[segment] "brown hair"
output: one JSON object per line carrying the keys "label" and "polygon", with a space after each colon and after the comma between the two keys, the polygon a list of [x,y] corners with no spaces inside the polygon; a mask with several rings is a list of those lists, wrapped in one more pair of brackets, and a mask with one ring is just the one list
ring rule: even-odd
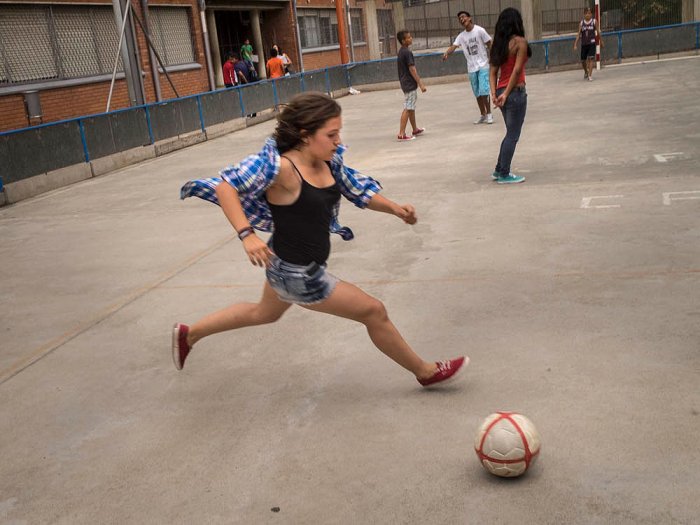
{"label": "brown hair", "polygon": [[330,119],[341,115],[341,107],[337,102],[325,94],[314,92],[308,92],[294,96],[283,108],[277,118],[278,122],[273,136],[276,141],[279,152],[283,153],[298,146],[306,136],[312,135]]}

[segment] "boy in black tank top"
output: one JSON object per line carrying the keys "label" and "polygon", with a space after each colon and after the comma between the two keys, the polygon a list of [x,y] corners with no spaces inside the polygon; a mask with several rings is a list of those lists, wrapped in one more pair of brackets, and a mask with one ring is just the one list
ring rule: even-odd
{"label": "boy in black tank top", "polygon": [[592,17],[592,11],[590,7],[584,8],[584,18],[580,21],[578,33],[573,46],[575,52],[577,44],[581,40],[581,49],[580,58],[584,74],[584,80],[593,81],[592,76],[593,66],[596,55],[596,39],[598,38],[602,49],[603,43],[598,26],[597,20]]}
{"label": "boy in black tank top", "polygon": [[[383,304],[354,285],[340,280],[325,270],[325,264],[330,250],[329,229],[345,235],[346,240],[353,236],[337,226],[338,201],[341,194],[359,206],[394,215],[408,224],[416,224],[415,209],[409,204],[400,205],[379,195],[380,184],[343,165],[339,152],[344,149],[340,143],[340,107],[332,98],[316,93],[306,93],[293,98],[280,114],[274,138],[258,156],[251,157],[234,168],[222,171],[223,181],[219,180],[215,186],[216,200],[241,240],[251,263],[265,268],[267,281],[259,304],[239,303],[208,315],[190,327],[179,323],[173,328],[172,351],[176,368],[181,369],[194,344],[207,335],[238,328],[274,322],[294,303],[309,309],[350,319],[364,324],[373,343],[386,355],[413,374],[423,387],[443,385],[464,370],[469,360],[466,356],[435,362],[425,361],[407,344],[389,318]],[[211,187],[211,181],[191,181],[183,187],[183,196],[197,195],[214,201],[204,187]],[[256,235],[251,225],[268,230],[271,223],[275,226],[271,247]]]}

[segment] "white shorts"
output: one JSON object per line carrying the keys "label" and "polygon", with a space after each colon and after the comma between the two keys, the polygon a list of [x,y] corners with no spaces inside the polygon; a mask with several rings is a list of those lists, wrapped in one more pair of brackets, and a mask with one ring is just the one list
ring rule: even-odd
{"label": "white shorts", "polygon": [[418,91],[417,89],[404,94],[404,109],[414,111],[416,108],[416,104],[418,95]]}

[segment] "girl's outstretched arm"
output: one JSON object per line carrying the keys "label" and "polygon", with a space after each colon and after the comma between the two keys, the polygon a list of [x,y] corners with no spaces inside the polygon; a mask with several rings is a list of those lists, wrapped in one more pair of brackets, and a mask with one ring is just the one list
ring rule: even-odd
{"label": "girl's outstretched arm", "polygon": [[386,198],[379,194],[375,194],[371,199],[367,207],[371,210],[387,213],[394,215],[401,219],[406,223],[412,225],[417,222],[417,218],[414,207],[409,204],[400,205]]}

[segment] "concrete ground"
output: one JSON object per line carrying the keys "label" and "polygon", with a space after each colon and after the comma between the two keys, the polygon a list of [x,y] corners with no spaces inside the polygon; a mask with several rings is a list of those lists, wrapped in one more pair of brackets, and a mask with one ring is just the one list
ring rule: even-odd
{"label": "concrete ground", "polygon": [[[578,70],[528,77],[529,112],[513,166],[528,182],[504,187],[490,181],[504,127],[500,114],[492,126],[473,126],[477,106],[465,82],[432,86],[419,100],[417,115],[426,136],[405,144],[395,141],[403,96],[395,89],[342,98],[348,163],[383,182],[386,196],[416,205],[420,222],[412,228],[389,216],[344,206],[340,219],[355,230],[354,242],[333,241],[330,270],[382,299],[407,340],[426,358],[437,359],[467,353],[473,360],[464,382],[442,392],[423,391],[411,376],[374,349],[361,325],[293,307],[278,324],[217,335],[199,343],[181,373],[174,369],[169,355],[172,322],[190,322],[232,302],[258,300],[264,274],[250,265],[219,208],[199,200],[178,201],[179,187],[188,179],[206,176],[258,149],[274,125],[269,122],[0,210],[0,522],[5,524],[188,523],[297,524],[414,523],[641,524],[698,523],[700,400],[700,152],[700,58],[607,67],[589,84]],[[502,481],[481,469],[473,450],[474,435],[483,417],[497,410],[516,410],[532,418],[544,443],[539,461],[523,478]]]}

